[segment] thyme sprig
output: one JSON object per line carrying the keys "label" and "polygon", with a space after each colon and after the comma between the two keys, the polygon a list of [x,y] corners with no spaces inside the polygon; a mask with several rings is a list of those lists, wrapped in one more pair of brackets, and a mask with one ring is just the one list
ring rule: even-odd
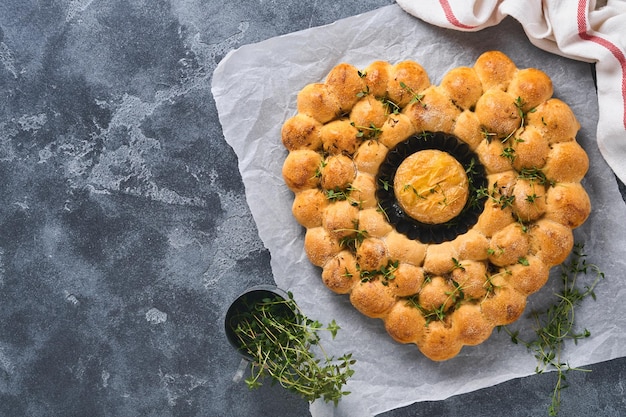
{"label": "thyme sprig", "polygon": [[[536,110],[536,108],[532,108],[525,113],[523,109],[527,103],[519,96],[513,101],[520,119],[520,123],[518,127],[517,127],[507,135],[501,139],[501,143],[506,143],[510,138],[514,137],[515,133],[521,128],[524,128],[526,125],[526,117],[528,113],[534,113]],[[481,129],[482,137],[489,143],[491,143],[492,139],[498,135],[496,133],[488,131],[484,126]],[[514,159],[514,150],[515,149],[511,148],[506,151],[506,154],[501,155],[501,156]],[[516,138],[517,141],[523,141],[522,139]]]}
{"label": "thyme sprig", "polygon": [[[532,317],[536,326],[534,330],[536,338],[529,342],[519,339],[519,331],[513,331],[503,325],[503,329],[510,335],[514,343],[523,345],[535,356],[539,363],[536,369],[536,373],[542,373],[547,370],[556,370],[557,380],[551,396],[551,401],[548,410],[550,416],[557,416],[559,412],[561,403],[561,390],[567,387],[567,381],[566,374],[571,370],[590,372],[586,369],[571,367],[563,357],[565,342],[570,340],[577,344],[579,340],[590,337],[591,333],[586,328],[581,331],[575,331],[575,310],[585,298],[590,297],[595,300],[596,296],[594,291],[597,284],[605,277],[603,272],[596,265],[587,263],[583,244],[575,244],[570,261],[562,266],[561,278],[563,286],[562,291],[556,295],[557,299],[555,303],[542,312],[533,312]],[[589,273],[593,275],[591,283],[580,287],[578,281]]]}
{"label": "thyme sprig", "polygon": [[400,80],[399,84],[401,88],[410,94],[412,98],[411,99],[408,104],[419,103],[423,108],[427,107],[426,103],[423,102],[424,95],[416,92],[409,86],[405,83],[401,81]]}
{"label": "thyme sprig", "polygon": [[548,186],[554,186],[554,181],[549,180],[546,176],[544,172],[537,168],[522,168],[518,173],[518,178],[523,179],[530,180],[528,181],[536,182],[541,185]]}
{"label": "thyme sprig", "polygon": [[351,191],[359,191],[351,185],[350,185],[343,189],[337,188],[324,190],[324,193],[327,199],[332,202],[349,200]]}
{"label": "thyme sprig", "polygon": [[[322,397],[325,402],[332,401],[336,406],[341,397],[350,393],[343,390],[343,386],[354,373],[352,366],[356,363],[350,352],[336,359],[328,355],[320,342],[320,331],[328,331],[333,340],[340,328],[334,320],[325,325],[302,314],[290,292],[286,300],[280,297],[266,298],[249,306],[250,310],[240,313],[236,318],[233,329],[243,349],[249,352],[254,359],[250,364],[250,376],[244,380],[250,389],[261,387],[263,378],[268,377],[290,391],[298,394],[310,402]],[[315,346],[315,350],[310,349]]]}
{"label": "thyme sprig", "polygon": [[367,230],[359,229],[359,224],[358,220],[354,220],[353,223],[354,226],[353,229],[337,229],[336,232],[346,232],[350,234],[341,238],[339,242],[341,248],[348,248],[352,250],[352,251],[356,251],[361,244],[368,236]]}
{"label": "thyme sprig", "polygon": [[380,99],[380,100],[383,105],[385,109],[386,114],[392,114],[396,115],[400,113],[401,109],[398,104],[397,104],[391,100],[385,97],[384,97]]}
{"label": "thyme sprig", "polygon": [[386,265],[381,266],[379,269],[373,270],[369,270],[361,269],[359,265],[357,265],[360,274],[361,282],[365,283],[377,278],[380,278],[383,285],[388,286],[389,282],[395,280],[395,273],[399,265],[399,261],[395,260],[389,260]]}
{"label": "thyme sprig", "polygon": [[357,131],[356,137],[359,138],[378,139],[383,130],[372,123],[368,126],[362,126],[358,125],[354,122],[349,123],[358,130]]}
{"label": "thyme sprig", "polygon": [[[446,292],[447,298],[445,302],[444,302],[436,308],[428,309],[423,306],[419,303],[419,296],[417,295],[411,296],[407,298],[408,305],[418,309],[425,318],[425,325],[427,328],[429,324],[434,321],[444,321],[448,313],[458,308],[462,303],[465,298],[464,289],[458,282],[451,280],[454,290]],[[427,280],[425,276],[424,284],[431,282],[432,278],[430,276]]]}

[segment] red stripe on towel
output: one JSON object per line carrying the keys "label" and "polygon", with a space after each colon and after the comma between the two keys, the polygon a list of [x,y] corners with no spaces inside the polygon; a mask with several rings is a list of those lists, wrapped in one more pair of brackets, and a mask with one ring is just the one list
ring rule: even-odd
{"label": "red stripe on towel", "polygon": [[623,108],[623,125],[626,130],[626,57],[623,51],[617,46],[608,40],[598,36],[591,34],[587,31],[587,11],[588,7],[587,0],[579,0],[577,17],[579,36],[582,40],[590,41],[602,46],[611,52],[612,55],[616,58],[620,65],[622,73],[621,89]]}
{"label": "red stripe on towel", "polygon": [[456,27],[463,29],[473,29],[477,26],[472,26],[466,25],[459,21],[456,17],[448,1],[449,0],[438,0],[441,6],[447,19],[450,23]]}

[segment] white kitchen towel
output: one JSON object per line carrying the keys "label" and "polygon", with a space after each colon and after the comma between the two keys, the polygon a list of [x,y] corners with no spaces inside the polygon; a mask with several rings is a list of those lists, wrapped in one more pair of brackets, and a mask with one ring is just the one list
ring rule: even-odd
{"label": "white kitchen towel", "polygon": [[397,0],[397,4],[407,12],[433,25],[461,31],[476,31],[499,24],[506,16],[511,16],[521,23],[528,38],[536,46],[544,50],[573,59],[596,63],[599,112],[597,135],[598,146],[604,158],[622,182],[626,181],[626,0],[609,0],[601,4],[593,0]]}

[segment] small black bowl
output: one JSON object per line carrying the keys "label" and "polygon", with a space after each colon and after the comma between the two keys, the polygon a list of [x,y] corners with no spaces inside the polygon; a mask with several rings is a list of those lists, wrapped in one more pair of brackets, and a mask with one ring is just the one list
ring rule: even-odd
{"label": "small black bowl", "polygon": [[[270,285],[258,285],[248,289],[238,296],[231,304],[226,313],[225,320],[225,332],[228,342],[247,360],[252,361],[253,359],[249,353],[241,346],[234,331],[237,326],[238,317],[247,312],[249,312],[251,307],[265,299],[270,298],[274,299],[278,297],[284,300],[290,299],[288,293],[276,286]],[[292,310],[285,314],[295,314]]]}
{"label": "small black bowl", "polygon": [[452,135],[441,132],[424,132],[412,136],[397,145],[389,151],[386,158],[380,166],[376,181],[377,187],[376,196],[390,223],[399,232],[413,240],[418,240],[423,243],[440,243],[453,240],[458,236],[468,231],[477,221],[484,208],[485,197],[477,198],[475,194],[467,203],[459,215],[447,222],[439,224],[428,224],[420,222],[407,214],[402,208],[396,198],[393,187],[396,172],[401,163],[409,156],[419,151],[430,149],[440,150],[448,153],[452,156],[465,168],[470,184],[470,194],[487,185],[485,169],[480,162],[478,156],[470,149],[468,145]]}

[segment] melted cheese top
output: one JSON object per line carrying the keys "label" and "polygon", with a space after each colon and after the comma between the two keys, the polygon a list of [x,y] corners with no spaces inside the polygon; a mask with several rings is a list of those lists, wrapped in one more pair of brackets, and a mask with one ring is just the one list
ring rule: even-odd
{"label": "melted cheese top", "polygon": [[430,149],[417,152],[406,158],[398,168],[394,180],[394,193],[403,210],[411,217],[423,223],[432,224],[444,223],[454,218],[461,212],[467,201],[469,192],[468,185],[468,179],[464,168],[456,159],[449,154],[438,150]]}

